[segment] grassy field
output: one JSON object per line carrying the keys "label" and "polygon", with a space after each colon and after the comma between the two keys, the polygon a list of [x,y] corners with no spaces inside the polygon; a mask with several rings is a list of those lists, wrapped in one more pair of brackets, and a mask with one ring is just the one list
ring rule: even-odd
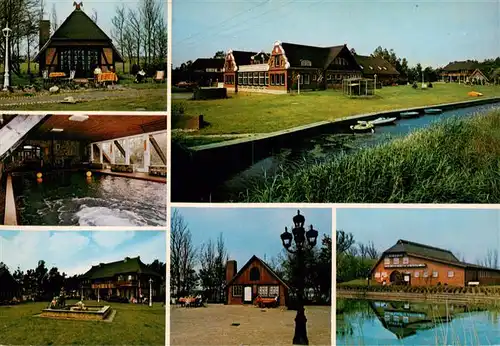
{"label": "grassy field", "polygon": [[408,86],[385,87],[377,91],[376,97],[369,99],[350,99],[343,95],[341,91],[335,90],[308,92],[300,94],[275,95],[251,93],[240,93],[223,100],[194,101],[190,100],[172,100],[173,107],[184,107],[186,116],[204,114],[204,120],[211,125],[201,130],[200,134],[264,133],[321,121],[325,121],[347,116],[378,111],[430,105],[462,101],[472,99],[466,94],[473,90],[482,92],[485,97],[500,96],[500,86],[467,86],[453,83],[449,84],[435,83],[433,89],[423,90],[419,89],[415,90]]}
{"label": "grassy field", "polygon": [[10,307],[6,306],[0,306],[0,344],[31,345],[165,345],[165,309],[161,303],[156,303],[151,309],[146,305],[106,303],[116,309],[117,313],[112,323],[89,321],[78,321],[64,320],[36,317],[49,303],[39,303],[28,303]]}
{"label": "grassy field", "polygon": [[332,203],[500,203],[500,186],[498,182],[500,178],[500,111],[492,111],[486,115],[460,120],[452,119],[413,133],[407,136],[376,147],[362,149],[350,154],[340,154],[323,163],[312,163],[297,167],[292,170],[284,168],[273,176],[266,176],[262,180],[256,181],[240,199],[246,202],[285,202]]}
{"label": "grassy field", "polygon": [[[206,308],[189,309],[176,307],[171,307],[171,315],[170,344],[175,345],[291,345],[294,333],[294,319],[297,311],[277,309],[261,309],[251,306],[221,305],[210,305]],[[311,306],[306,308],[308,335],[310,345],[331,345],[331,307]],[[232,323],[240,323],[240,326],[232,326]]]}
{"label": "grassy field", "polygon": [[[41,110],[96,111],[161,111],[166,112],[167,106],[167,93],[165,89],[159,88],[154,88],[150,90],[144,89],[139,89],[131,92],[125,91],[102,91],[106,93],[105,98],[93,99],[91,98],[87,101],[74,104],[54,103],[40,104],[4,105],[0,104],[0,110],[15,110],[34,111]],[[59,97],[64,94],[51,96],[49,95],[39,98],[43,100],[49,100],[52,98]],[[78,99],[80,93],[70,93],[64,96],[72,96]],[[27,98],[24,102],[28,102],[33,98]]]}

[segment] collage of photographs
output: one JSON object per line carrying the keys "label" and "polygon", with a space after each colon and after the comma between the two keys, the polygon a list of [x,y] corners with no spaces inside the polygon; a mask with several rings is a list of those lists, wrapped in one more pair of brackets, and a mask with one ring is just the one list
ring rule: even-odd
{"label": "collage of photographs", "polygon": [[467,346],[500,345],[500,0],[360,0],[0,0],[0,345],[72,345],[237,346],[250,345]]}

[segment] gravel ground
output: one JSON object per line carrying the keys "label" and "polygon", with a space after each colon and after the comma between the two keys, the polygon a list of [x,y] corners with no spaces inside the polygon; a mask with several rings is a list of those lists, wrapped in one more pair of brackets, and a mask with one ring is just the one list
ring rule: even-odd
{"label": "gravel ground", "polygon": [[[291,345],[294,332],[294,319],[297,312],[283,308],[269,309],[260,309],[252,306],[226,305],[210,305],[204,308],[184,308],[171,306],[170,323],[170,340],[172,346],[185,345]],[[306,313],[309,345],[331,345],[331,307],[321,306],[306,307]],[[232,323],[239,323],[239,326],[232,326]]]}

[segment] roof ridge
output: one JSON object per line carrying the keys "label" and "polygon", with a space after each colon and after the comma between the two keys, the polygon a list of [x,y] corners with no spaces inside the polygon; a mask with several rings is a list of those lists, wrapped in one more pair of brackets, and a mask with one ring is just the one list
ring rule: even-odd
{"label": "roof ridge", "polygon": [[449,253],[455,257],[456,259],[456,257],[451,250],[449,250],[428,245],[411,241],[406,240],[402,239],[400,239],[399,238],[398,243],[406,243],[418,246],[423,247],[430,249],[441,251]]}

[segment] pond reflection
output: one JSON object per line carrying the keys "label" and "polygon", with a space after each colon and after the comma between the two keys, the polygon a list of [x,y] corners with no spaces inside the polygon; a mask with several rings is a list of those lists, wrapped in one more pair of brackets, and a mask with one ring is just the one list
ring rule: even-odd
{"label": "pond reflection", "polygon": [[336,319],[337,323],[337,345],[485,345],[498,344],[500,340],[500,310],[495,308],[452,303],[404,302],[337,299]]}

